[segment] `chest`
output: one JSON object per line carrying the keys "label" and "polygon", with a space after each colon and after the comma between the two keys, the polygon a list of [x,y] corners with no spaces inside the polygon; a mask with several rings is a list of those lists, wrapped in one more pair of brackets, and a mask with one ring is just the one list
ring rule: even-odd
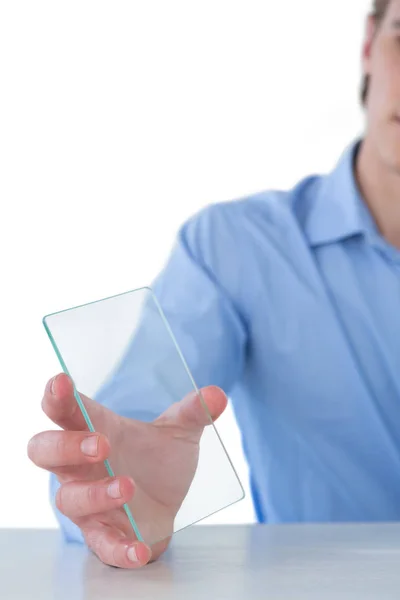
{"label": "chest", "polygon": [[371,248],[349,244],[344,247],[339,245],[323,248],[311,256],[309,261],[297,265],[277,264],[265,276],[264,287],[265,301],[253,315],[250,351],[254,367],[264,384],[268,400],[280,411],[287,411],[291,419],[318,423],[319,432],[325,423],[355,424],[359,417],[384,420],[400,426],[400,272],[382,256]]}

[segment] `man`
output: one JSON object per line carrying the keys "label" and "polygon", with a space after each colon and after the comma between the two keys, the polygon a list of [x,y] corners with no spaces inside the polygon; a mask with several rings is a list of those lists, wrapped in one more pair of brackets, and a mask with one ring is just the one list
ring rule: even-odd
{"label": "man", "polygon": [[[190,355],[191,369],[214,419],[220,416],[226,405],[225,393],[231,396],[250,467],[252,494],[260,522],[397,520],[400,516],[400,61],[400,0],[375,0],[373,14],[369,16],[363,51],[364,79],[362,93],[367,119],[365,135],[346,150],[329,176],[307,177],[289,192],[265,192],[243,200],[212,205],[183,225],[172,253],[153,287],[184,353]],[[48,383],[43,400],[44,411],[65,431],[43,432],[32,438],[28,450],[31,461],[53,473],[53,490],[58,518],[68,539],[84,540],[105,564],[135,568],[161,555],[168,543],[150,547],[128,538],[120,524],[121,505],[136,494],[152,501],[154,510],[166,510],[166,520],[172,517],[183,495],[170,500],[168,483],[171,473],[154,484],[122,477],[104,479],[100,469],[114,442],[113,404],[90,406],[105,427],[106,435],[89,434],[74,400],[70,380],[62,374]],[[204,427],[197,398],[186,398],[152,422],[140,423],[127,417],[121,426],[133,435],[121,436],[132,440],[131,454],[147,462],[147,469],[156,469],[140,440],[151,439],[155,448],[170,431],[187,432],[187,454]],[[184,490],[188,482],[174,471],[174,489]],[[197,354],[193,355],[191,340],[195,342]]]}

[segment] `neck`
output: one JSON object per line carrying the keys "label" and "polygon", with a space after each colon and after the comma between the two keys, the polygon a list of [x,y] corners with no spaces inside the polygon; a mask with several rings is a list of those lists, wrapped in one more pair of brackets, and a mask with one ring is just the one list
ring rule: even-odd
{"label": "neck", "polygon": [[362,195],[371,213],[382,236],[392,245],[400,249],[400,172],[386,164],[367,135],[362,142],[356,161],[355,170],[356,179]]}

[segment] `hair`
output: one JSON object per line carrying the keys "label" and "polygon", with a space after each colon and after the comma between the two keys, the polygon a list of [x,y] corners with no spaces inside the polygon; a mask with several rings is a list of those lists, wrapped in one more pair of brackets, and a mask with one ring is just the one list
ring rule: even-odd
{"label": "hair", "polygon": [[[381,24],[391,0],[373,0],[372,15],[373,18],[377,27]],[[361,100],[363,107],[366,103],[369,88],[370,80],[369,75],[364,75],[361,86]]]}

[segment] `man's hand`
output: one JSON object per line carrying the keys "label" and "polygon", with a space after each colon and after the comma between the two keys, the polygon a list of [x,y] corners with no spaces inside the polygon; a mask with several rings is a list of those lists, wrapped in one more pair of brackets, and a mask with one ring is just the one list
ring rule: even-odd
{"label": "man's hand", "polygon": [[[54,473],[61,484],[55,499],[57,508],[80,528],[88,547],[106,564],[127,568],[136,568],[158,558],[167,547],[172,533],[174,519],[188,491],[196,471],[199,451],[199,442],[204,428],[210,421],[199,396],[195,392],[173,405],[152,423],[145,423],[120,416],[90,399],[80,394],[97,433],[90,433],[74,396],[72,383],[66,374],[60,374],[48,382],[42,402],[43,411],[63,430],[41,432],[33,437],[28,444],[28,456],[38,466]],[[207,387],[200,391],[213,420],[217,419],[226,408],[227,398],[219,387]],[[151,548],[136,539],[123,507],[127,502],[144,539],[161,540]],[[108,475],[103,462],[107,457],[116,476],[112,479]]]}

